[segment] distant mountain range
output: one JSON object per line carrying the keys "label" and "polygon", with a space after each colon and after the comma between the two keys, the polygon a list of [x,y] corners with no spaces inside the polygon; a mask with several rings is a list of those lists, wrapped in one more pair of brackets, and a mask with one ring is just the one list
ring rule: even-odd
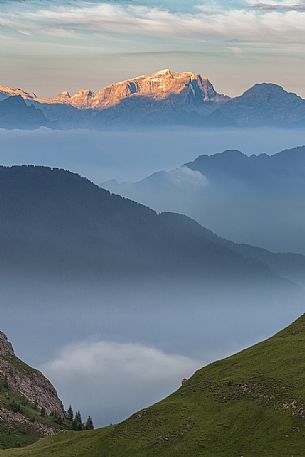
{"label": "distant mountain range", "polygon": [[262,154],[248,156],[239,151],[231,150],[211,155],[205,154],[175,170],[158,172],[136,183],[119,183],[111,181],[102,185],[112,191],[145,204],[159,211],[166,211],[170,210],[184,213],[227,238],[264,247],[273,250],[281,250],[305,253],[305,147],[298,147],[272,155]]}
{"label": "distant mountain range", "polygon": [[[233,99],[217,92],[207,78],[191,72],[174,72],[167,69],[154,73],[150,76],[141,76],[108,86],[97,92],[88,89],[79,91],[74,96],[65,91],[53,98],[42,98],[22,90],[0,85],[0,128],[37,128],[37,126],[46,126],[52,128],[104,128],[108,126],[144,125],[148,126],[155,125],[177,124],[206,127],[255,127],[266,126],[289,127],[305,127],[305,100],[295,94],[287,92],[280,86],[273,84],[257,84],[240,96]],[[26,105],[32,109],[21,111],[21,100],[25,101]],[[3,114],[6,110],[10,113],[8,117]],[[36,113],[32,110],[36,107]]]}
{"label": "distant mountain range", "polygon": [[211,364],[199,370],[189,379],[184,379],[180,388],[166,399],[150,407],[137,412],[122,423],[84,434],[60,434],[40,441],[33,446],[20,450],[3,451],[0,455],[4,457],[70,457],[72,449],[77,449],[79,456],[86,457],[173,457],[189,457],[193,456],[222,457],[250,456],[257,457],[304,456],[304,428],[305,406],[304,384],[305,380],[305,315],[294,323],[274,336],[265,341],[228,358]]}
{"label": "distant mountain range", "polygon": [[291,283],[303,285],[305,281],[305,256],[290,254],[276,254],[257,248],[235,244],[219,237],[186,216],[173,213],[157,213],[147,207],[110,193],[78,175],[63,170],[29,166],[16,166],[10,168],[0,167],[0,250],[1,254],[0,271],[2,275],[15,277],[26,276],[56,278],[98,280],[134,279],[138,281],[142,279],[169,281],[192,281],[200,283],[221,281],[236,282],[240,285],[258,281],[262,284],[296,288]]}

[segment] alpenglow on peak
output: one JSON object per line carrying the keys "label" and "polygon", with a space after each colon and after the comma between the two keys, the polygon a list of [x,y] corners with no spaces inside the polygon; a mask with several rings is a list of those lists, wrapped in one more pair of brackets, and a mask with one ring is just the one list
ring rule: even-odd
{"label": "alpenglow on peak", "polygon": [[[18,93],[26,100],[46,104],[63,104],[72,106],[81,109],[92,109],[103,110],[117,105],[121,102],[131,97],[141,97],[152,100],[159,101],[170,99],[171,103],[178,104],[180,103],[197,104],[208,102],[222,103],[228,101],[229,97],[217,93],[212,84],[207,78],[192,72],[176,72],[169,69],[164,69],[149,75],[143,75],[112,84],[95,92],[90,89],[80,90],[72,96],[68,91],[62,91],[56,98],[42,98],[38,97],[33,94],[29,94],[18,89]],[[16,90],[0,87],[2,96],[15,94]]]}

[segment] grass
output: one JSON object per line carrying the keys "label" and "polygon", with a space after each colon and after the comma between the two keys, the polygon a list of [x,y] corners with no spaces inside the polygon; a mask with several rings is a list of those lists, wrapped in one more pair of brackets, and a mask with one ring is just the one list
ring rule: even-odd
{"label": "grass", "polygon": [[293,324],[273,337],[240,353],[221,361],[216,362],[196,372],[190,380],[176,392],[158,404],[137,413],[127,420],[118,425],[91,432],[61,432],[56,436],[44,439],[26,448],[0,451],[0,457],[206,457],[305,457],[305,317],[303,316]]}

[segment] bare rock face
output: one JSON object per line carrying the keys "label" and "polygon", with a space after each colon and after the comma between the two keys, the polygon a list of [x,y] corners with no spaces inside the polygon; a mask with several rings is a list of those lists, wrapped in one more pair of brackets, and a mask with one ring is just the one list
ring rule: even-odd
{"label": "bare rock face", "polygon": [[15,355],[12,344],[9,342],[7,337],[4,333],[0,331],[0,358],[3,356],[15,356]]}
{"label": "bare rock face", "polygon": [[218,94],[210,82],[207,78],[202,78],[199,74],[195,74],[190,72],[172,72],[166,69],[149,76],[142,76],[115,84],[109,86],[101,90],[96,94],[90,92],[90,98],[87,97],[87,93],[79,93],[71,98],[71,102],[74,106],[81,107],[88,107],[102,109],[113,106],[125,99],[134,96],[141,96],[150,98],[154,100],[164,100],[170,97],[179,96],[182,103],[189,102],[199,103],[220,101],[227,98]]}
{"label": "bare rock face", "polygon": [[81,109],[92,109],[103,110],[117,105],[124,100],[134,97],[145,97],[154,101],[164,101],[168,100],[171,104],[177,105],[181,104],[186,105],[202,105],[210,103],[222,104],[229,100],[229,97],[217,93],[209,80],[201,75],[190,72],[173,72],[168,69],[164,69],[149,76],[145,75],[107,86],[96,93],[89,89],[82,90],[71,96],[67,91],[61,92],[56,98],[40,98],[33,94],[29,94],[19,89],[11,89],[0,86],[0,96],[9,95],[21,95],[25,100],[37,102],[44,104],[63,104],[72,106]]}
{"label": "bare rock face", "polygon": [[0,331],[0,378],[5,378],[9,388],[17,394],[27,399],[32,404],[42,409],[43,408],[48,415],[56,413],[59,416],[64,417],[65,411],[62,403],[58,397],[56,390],[53,386],[41,372],[30,367],[16,357],[12,346],[5,334]]}
{"label": "bare rock face", "polygon": [[70,423],[67,419],[63,406],[54,387],[42,373],[32,368],[19,359],[15,354],[13,347],[4,333],[0,331],[0,449],[4,449],[12,447],[22,447],[35,442],[42,437],[52,435],[61,430],[70,429]]}
{"label": "bare rock face", "polygon": [[12,88],[5,86],[1,86],[0,84],[0,101],[4,100],[10,96],[21,96],[23,99],[28,100],[34,100],[38,97],[33,93],[29,93],[19,88]]}

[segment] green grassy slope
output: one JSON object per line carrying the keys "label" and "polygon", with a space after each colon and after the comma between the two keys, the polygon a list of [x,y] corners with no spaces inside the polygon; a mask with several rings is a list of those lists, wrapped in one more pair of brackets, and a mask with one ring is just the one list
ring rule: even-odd
{"label": "green grassy slope", "polygon": [[184,385],[175,393],[158,404],[137,413],[119,425],[91,432],[83,432],[75,434],[71,432],[62,432],[54,437],[44,439],[33,445],[21,450],[0,451],[0,457],[177,457],[196,457],[202,456],[221,457],[305,457],[305,315],[273,337],[238,354],[210,365],[200,370]]}

